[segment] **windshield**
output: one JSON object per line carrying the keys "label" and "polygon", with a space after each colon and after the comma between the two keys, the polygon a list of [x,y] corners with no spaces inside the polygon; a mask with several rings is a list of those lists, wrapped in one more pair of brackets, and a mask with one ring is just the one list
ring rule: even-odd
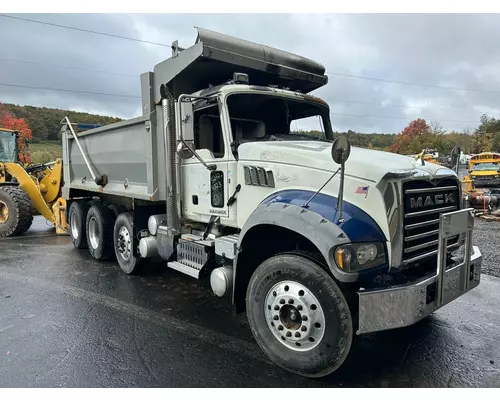
{"label": "windshield", "polygon": [[485,163],[474,164],[471,171],[480,171],[493,170],[497,171],[499,168],[499,167],[498,163],[493,163],[489,162]]}
{"label": "windshield", "polygon": [[12,132],[0,131],[0,161],[7,162],[15,162],[17,157],[16,150],[16,136]]}
{"label": "windshield", "polygon": [[329,141],[333,140],[333,134],[330,123],[328,107],[313,101],[296,100],[277,96],[261,94],[246,94],[234,94],[229,96],[227,101],[234,143],[239,144],[254,141],[295,140],[312,140]]}

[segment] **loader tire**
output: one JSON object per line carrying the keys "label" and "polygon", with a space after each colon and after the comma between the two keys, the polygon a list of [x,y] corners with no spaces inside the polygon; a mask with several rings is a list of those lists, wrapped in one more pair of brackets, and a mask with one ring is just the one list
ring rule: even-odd
{"label": "loader tire", "polygon": [[86,223],[86,234],[89,252],[95,260],[108,260],[114,257],[113,236],[113,230],[115,219],[113,212],[103,204],[99,202],[95,202],[90,208],[87,214]]}
{"label": "loader tire", "polygon": [[75,201],[71,203],[68,214],[69,228],[71,238],[75,248],[80,249],[86,249],[88,246],[86,234],[86,220],[88,211],[90,206],[87,202],[83,201]]}
{"label": "loader tire", "polygon": [[0,237],[9,237],[24,233],[31,227],[33,220],[33,207],[31,201],[26,193],[18,187],[0,187]]}
{"label": "loader tire", "polygon": [[353,323],[347,300],[338,285],[316,262],[297,254],[279,254],[264,261],[253,274],[248,285],[246,302],[249,325],[258,344],[271,360],[286,370],[305,377],[318,378],[331,374],[343,364],[349,354],[353,338]]}
{"label": "loader tire", "polygon": [[116,220],[114,227],[114,249],[118,263],[123,272],[127,274],[135,274],[139,272],[144,260],[141,258],[134,256],[133,252],[134,218],[133,213],[129,212],[121,213]]}

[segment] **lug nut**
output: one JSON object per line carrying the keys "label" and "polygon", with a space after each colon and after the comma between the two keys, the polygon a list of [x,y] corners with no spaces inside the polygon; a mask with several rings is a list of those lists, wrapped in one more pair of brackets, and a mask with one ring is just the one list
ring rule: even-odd
{"label": "lug nut", "polygon": [[301,336],[299,332],[296,332],[295,335],[296,338],[300,338]]}
{"label": "lug nut", "polygon": [[276,314],[273,318],[274,320],[278,320],[279,318],[278,314],[277,316]]}
{"label": "lug nut", "polygon": [[308,318],[305,314],[303,317],[302,315],[302,319],[303,321],[307,321],[308,319]]}
{"label": "lug nut", "polygon": [[301,331],[305,332],[306,330],[307,332],[307,327],[306,326],[302,326],[301,329]]}
{"label": "lug nut", "polygon": [[293,299],[289,299],[288,304],[294,304],[294,300]]}
{"label": "lug nut", "polygon": [[278,327],[278,331],[279,329],[280,331],[284,329],[282,325],[279,325]]}
{"label": "lug nut", "polygon": [[286,335],[287,337],[291,337],[292,336],[291,332],[287,332]]}
{"label": "lug nut", "polygon": [[280,304],[285,304],[285,300],[284,299],[280,299]]}
{"label": "lug nut", "polygon": [[280,308],[278,305],[275,305],[274,308],[274,310],[278,311]]}
{"label": "lug nut", "polygon": [[302,305],[298,305],[297,308],[297,310],[301,311],[303,309]]}

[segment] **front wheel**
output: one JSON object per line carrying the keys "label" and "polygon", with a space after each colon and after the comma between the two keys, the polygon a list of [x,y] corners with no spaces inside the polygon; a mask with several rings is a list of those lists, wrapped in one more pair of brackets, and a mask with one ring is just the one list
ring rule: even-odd
{"label": "front wheel", "polygon": [[31,201],[26,193],[19,187],[6,186],[0,188],[0,237],[6,237],[13,236],[24,233],[29,229],[33,222],[32,205]]}
{"label": "front wheel", "polygon": [[262,263],[251,277],[247,292],[247,312],[250,327],[258,344],[273,362],[290,371],[303,376],[316,378],[328,375],[340,367],[345,360],[350,350],[353,336],[353,324],[348,304],[341,290],[332,278],[317,264],[302,256],[291,254],[284,254],[272,257]]}

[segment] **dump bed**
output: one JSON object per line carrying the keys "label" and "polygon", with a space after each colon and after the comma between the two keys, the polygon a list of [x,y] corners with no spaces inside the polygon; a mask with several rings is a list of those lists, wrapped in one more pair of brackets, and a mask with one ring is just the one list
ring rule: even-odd
{"label": "dump bed", "polygon": [[91,167],[97,176],[106,176],[108,181],[103,188],[95,183],[76,142],[68,128],[62,131],[63,149],[64,181],[63,195],[67,198],[69,189],[78,189],[111,194],[138,199],[159,201],[165,199],[165,171],[163,137],[160,130],[152,129],[149,115],[141,117],[97,128],[89,131],[78,133],[79,142],[89,161]]}

